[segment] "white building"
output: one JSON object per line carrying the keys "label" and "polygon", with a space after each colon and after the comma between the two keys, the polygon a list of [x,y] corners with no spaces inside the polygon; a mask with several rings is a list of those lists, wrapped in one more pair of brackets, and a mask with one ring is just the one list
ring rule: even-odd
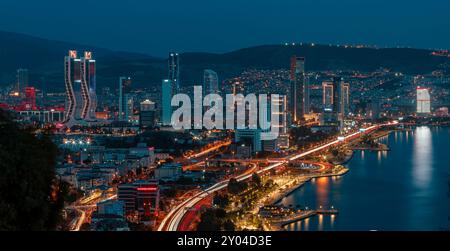
{"label": "white building", "polygon": [[418,87],[417,90],[417,114],[419,115],[423,115],[430,114],[431,112],[431,100],[428,88],[424,88]]}

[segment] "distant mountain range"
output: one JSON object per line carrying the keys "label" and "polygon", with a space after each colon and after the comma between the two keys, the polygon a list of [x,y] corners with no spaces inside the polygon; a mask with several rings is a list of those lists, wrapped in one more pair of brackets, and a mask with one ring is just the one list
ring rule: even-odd
{"label": "distant mountain range", "polygon": [[[247,48],[221,54],[196,52],[181,53],[181,79],[183,84],[202,83],[203,69],[212,69],[216,71],[221,79],[234,76],[249,68],[270,69],[289,68],[290,57],[294,55],[306,57],[306,69],[314,71],[321,70],[348,70],[371,71],[382,67],[405,73],[420,74],[430,72],[450,63],[450,58],[444,57],[432,56],[430,50],[421,49],[395,48],[378,49],[372,48],[348,48],[335,46],[303,44],[304,45],[266,45]],[[137,86],[143,87],[160,83],[161,79],[167,78],[167,63],[166,59],[154,57],[142,53],[120,52],[93,46],[44,39],[22,34],[0,31],[0,85],[15,83],[15,73],[17,68],[28,68],[30,72],[30,84],[48,90],[63,90],[63,59],[69,49],[84,50],[91,50],[97,62],[97,81],[99,87],[106,86],[117,89],[119,76],[131,76]]]}

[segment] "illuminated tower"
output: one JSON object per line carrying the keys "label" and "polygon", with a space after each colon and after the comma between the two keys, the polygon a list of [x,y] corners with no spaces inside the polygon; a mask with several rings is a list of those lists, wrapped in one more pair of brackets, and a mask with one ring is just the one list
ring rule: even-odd
{"label": "illuminated tower", "polygon": [[87,51],[86,51],[83,58],[81,58],[81,79],[83,95],[83,101],[84,99],[83,106],[82,117],[85,119],[95,119],[96,117],[97,96],[96,95],[96,63],[94,59],[92,59],[92,53]]}
{"label": "illuminated tower", "polygon": [[322,95],[323,99],[323,107],[324,111],[332,111],[333,103],[333,92],[334,92],[333,88],[333,84],[330,82],[324,82],[322,83],[323,93]]}
{"label": "illuminated tower", "polygon": [[66,91],[67,95],[65,113],[64,123],[72,122],[73,123],[77,120],[81,120],[81,109],[82,105],[81,90],[81,80],[80,61],[77,57],[77,51],[71,49],[68,56],[65,56],[64,62],[65,84]]}
{"label": "illuminated tower", "polygon": [[331,82],[322,82],[323,94],[323,105],[325,120],[328,123],[340,122],[341,126],[345,117],[349,114],[350,96],[350,88],[349,83],[344,83],[342,77],[334,77]]}
{"label": "illuminated tower", "polygon": [[97,98],[96,97],[95,60],[92,59],[92,52],[85,52],[83,58],[78,58],[76,50],[70,50],[68,56],[66,56],[64,60],[65,84],[67,96],[64,123],[68,123],[71,125],[78,124],[82,124],[88,120],[92,120],[95,119],[96,102]]}
{"label": "illuminated tower", "polygon": [[303,117],[305,113],[305,89],[306,85],[305,74],[305,58],[303,57],[291,56],[290,76],[290,80],[291,84],[290,89],[290,110],[292,121],[297,124]]}
{"label": "illuminated tower", "polygon": [[217,73],[212,70],[207,69],[205,70],[204,71],[203,91],[204,92],[203,95],[205,96],[208,94],[217,94],[219,89],[218,84],[218,77]]}
{"label": "illuminated tower", "polygon": [[348,116],[350,112],[350,87],[349,83],[343,83],[342,86],[342,93],[341,97],[342,101],[341,106],[341,112],[344,117]]}
{"label": "illuminated tower", "polygon": [[173,90],[173,94],[175,94],[179,91],[180,85],[180,57],[178,53],[171,52],[170,54],[169,52],[168,67],[168,80],[172,81],[173,87],[172,85]]}

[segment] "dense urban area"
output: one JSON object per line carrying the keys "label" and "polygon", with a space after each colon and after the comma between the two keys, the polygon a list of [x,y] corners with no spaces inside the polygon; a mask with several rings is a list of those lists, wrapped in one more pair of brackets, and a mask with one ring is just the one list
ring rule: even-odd
{"label": "dense urban area", "polygon": [[[319,177],[331,177],[344,175],[351,170],[344,166],[356,150],[389,151],[389,146],[376,140],[394,131],[410,130],[414,125],[448,125],[450,120],[448,113],[450,102],[450,60],[424,75],[394,71],[386,66],[373,71],[342,70],[307,71],[310,58],[293,54],[286,60],[284,68],[273,69],[250,67],[233,77],[222,78],[214,69],[204,69],[201,83],[191,83],[183,80],[179,70],[184,67],[182,53],[171,52],[167,59],[167,77],[159,82],[136,86],[133,75],[124,75],[108,85],[97,88],[97,68],[102,67],[94,52],[74,49],[59,57],[64,79],[60,79],[62,92],[36,87],[29,76],[34,69],[17,68],[15,82],[0,84],[0,127],[6,148],[0,147],[0,152],[6,161],[0,164],[17,179],[38,177],[46,169],[45,175],[34,182],[2,183],[1,187],[16,191],[3,199],[18,207],[0,229],[53,229],[71,231],[154,231],[283,230],[285,225],[316,215],[337,215],[340,208],[309,205],[282,205],[277,202],[304,184]],[[278,106],[277,139],[265,140],[261,137],[268,130],[252,127],[226,129],[222,126],[207,129],[195,121],[188,122],[194,129],[174,129],[172,115],[177,108],[171,101],[174,94],[185,94],[195,100],[194,85],[200,85],[203,97],[210,94],[227,95],[251,94],[268,99],[270,106]],[[231,107],[248,111],[242,121],[251,122],[252,99],[240,103],[233,102]],[[38,217],[40,221],[29,224],[14,224],[16,217]],[[428,51],[432,57],[450,57],[449,51]],[[269,108],[266,115],[260,109],[257,115],[269,118],[275,116]],[[35,188],[35,198],[20,198]],[[198,109],[204,114],[212,104],[206,104]],[[30,157],[26,163],[17,164],[22,157]],[[368,48],[362,45],[350,47],[354,50]],[[213,103],[221,109],[228,104]],[[7,169],[8,165],[21,167],[18,169]],[[46,200],[45,205],[38,203],[39,198]],[[25,169],[36,169],[31,173]],[[289,43],[284,46],[297,46]]]}

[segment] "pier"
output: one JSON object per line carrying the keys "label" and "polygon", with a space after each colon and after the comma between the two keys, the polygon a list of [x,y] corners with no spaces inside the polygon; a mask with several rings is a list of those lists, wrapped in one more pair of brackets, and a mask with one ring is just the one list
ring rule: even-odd
{"label": "pier", "polygon": [[269,217],[265,217],[270,223],[270,225],[277,229],[281,229],[284,226],[292,223],[295,222],[317,215],[337,215],[340,211],[332,207],[331,209],[326,209],[320,208],[316,210],[303,210],[284,216]]}

